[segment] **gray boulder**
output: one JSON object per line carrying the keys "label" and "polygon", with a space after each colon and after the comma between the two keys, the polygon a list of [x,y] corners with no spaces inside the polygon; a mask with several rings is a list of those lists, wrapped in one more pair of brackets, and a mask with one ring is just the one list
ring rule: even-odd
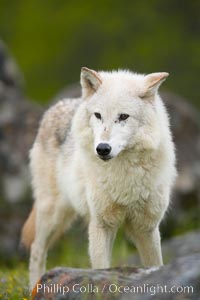
{"label": "gray boulder", "polygon": [[30,183],[28,167],[28,153],[35,136],[42,110],[40,107],[32,103],[26,99],[23,93],[23,78],[18,69],[14,61],[10,56],[4,44],[0,41],[0,188],[0,241],[0,259],[6,260],[16,255],[17,251],[20,230],[24,219],[31,205],[31,199],[29,189]]}
{"label": "gray boulder", "polygon": [[127,268],[102,270],[89,270],[60,268],[54,269],[45,274],[38,283],[34,289],[32,295],[32,299],[37,300],[86,299],[102,299],[106,300],[111,299],[127,300],[132,299],[137,300],[164,299],[168,300],[175,299],[192,299],[196,300],[199,299],[200,293],[199,277],[200,275],[200,253],[182,257],[177,259],[170,264],[158,269],[140,269],[131,267]]}
{"label": "gray boulder", "polygon": [[[173,260],[187,255],[192,254],[200,253],[200,230],[195,230],[197,231],[192,231],[185,234],[168,239],[164,240],[162,243],[162,250],[164,261],[165,264],[169,263]],[[127,261],[128,265],[140,265],[140,261],[137,251],[133,256],[129,257]]]}

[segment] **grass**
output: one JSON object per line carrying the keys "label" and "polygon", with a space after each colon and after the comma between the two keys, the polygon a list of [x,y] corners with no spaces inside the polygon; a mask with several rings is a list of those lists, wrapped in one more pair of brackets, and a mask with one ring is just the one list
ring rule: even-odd
{"label": "grass", "polygon": [[29,299],[28,278],[28,274],[27,269],[24,263],[20,263],[13,269],[7,269],[5,268],[1,269],[0,274],[0,299],[5,300],[21,300]]}

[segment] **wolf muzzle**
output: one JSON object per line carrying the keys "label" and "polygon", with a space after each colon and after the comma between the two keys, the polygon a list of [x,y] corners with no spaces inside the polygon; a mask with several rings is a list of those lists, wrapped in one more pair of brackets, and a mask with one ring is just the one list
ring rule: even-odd
{"label": "wolf muzzle", "polygon": [[107,160],[111,159],[111,158],[110,154],[112,149],[110,145],[106,143],[101,143],[96,147],[96,151],[99,157],[103,160]]}

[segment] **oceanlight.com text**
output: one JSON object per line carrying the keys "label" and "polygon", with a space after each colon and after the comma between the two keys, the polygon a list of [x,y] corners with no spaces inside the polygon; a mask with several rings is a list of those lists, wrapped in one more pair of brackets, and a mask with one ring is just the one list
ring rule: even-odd
{"label": "oceanlight.com text", "polygon": [[64,285],[58,284],[37,284],[36,289],[37,293],[41,292],[45,294],[51,293],[64,295],[68,293],[91,293],[95,294],[99,293],[104,294],[102,293],[121,294],[147,294],[151,295],[162,294],[193,294],[194,290],[193,286],[184,286],[178,285],[180,286],[173,285],[171,286],[158,284],[154,285],[149,284],[137,285],[121,285],[113,283],[108,283],[101,286],[89,284],[82,285],[78,283],[71,286]]}

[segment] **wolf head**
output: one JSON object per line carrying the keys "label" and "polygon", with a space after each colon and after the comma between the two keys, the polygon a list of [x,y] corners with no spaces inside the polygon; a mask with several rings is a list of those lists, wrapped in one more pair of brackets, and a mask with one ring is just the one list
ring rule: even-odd
{"label": "wolf head", "polygon": [[155,148],[159,145],[161,131],[160,130],[161,125],[159,119],[158,112],[158,108],[160,100],[157,94],[158,89],[162,82],[167,78],[168,74],[164,72],[160,73],[154,73],[147,75],[136,74],[127,71],[105,72],[97,72],[84,67],[81,72],[82,97],[86,103],[86,107],[89,119],[89,125],[92,130],[94,143],[93,148],[96,155],[103,160],[108,160],[117,156],[121,153],[132,148],[149,149]]}

